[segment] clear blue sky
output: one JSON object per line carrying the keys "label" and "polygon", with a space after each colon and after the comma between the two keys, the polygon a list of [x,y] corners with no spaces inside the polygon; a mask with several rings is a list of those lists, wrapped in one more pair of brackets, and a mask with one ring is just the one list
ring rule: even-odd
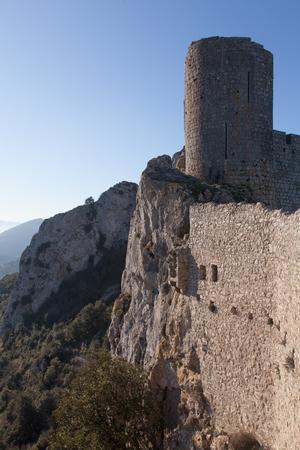
{"label": "clear blue sky", "polygon": [[90,194],[96,198],[111,185],[122,180],[137,181],[147,161],[154,156],[179,150],[183,144],[183,73],[186,50],[191,41],[212,35],[237,36],[250,36],[273,52],[275,57],[275,93],[274,124],[275,128],[300,134],[299,106],[300,102],[300,4],[299,0],[120,0],[0,0],[0,54],[1,58],[0,83],[0,219],[22,221],[37,217],[46,217],[71,208],[83,202]]}

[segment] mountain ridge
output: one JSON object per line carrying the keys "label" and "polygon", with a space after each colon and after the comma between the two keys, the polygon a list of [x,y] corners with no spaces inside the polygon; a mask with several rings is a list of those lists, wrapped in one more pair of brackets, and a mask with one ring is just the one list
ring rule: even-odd
{"label": "mountain ridge", "polygon": [[20,223],[12,221],[2,220],[0,220],[0,234],[5,231],[14,227],[20,224]]}
{"label": "mountain ridge", "polygon": [[[0,233],[0,278],[10,273],[17,272],[21,255],[30,242],[33,236],[38,230],[44,219],[34,219],[12,227]],[[0,227],[3,222],[5,221],[0,221]]]}

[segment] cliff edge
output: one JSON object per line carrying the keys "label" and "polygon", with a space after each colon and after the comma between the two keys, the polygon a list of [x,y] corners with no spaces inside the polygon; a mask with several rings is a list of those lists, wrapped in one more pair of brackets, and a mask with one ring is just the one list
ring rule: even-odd
{"label": "cliff edge", "polygon": [[43,222],[38,233],[34,236],[30,244],[24,252],[21,258],[19,275],[1,324],[2,331],[14,327],[19,323],[29,324],[33,321],[45,321],[51,323],[59,319],[65,319],[74,315],[86,304],[101,298],[103,302],[108,302],[116,297],[120,289],[121,274],[124,268],[129,227],[130,221],[135,205],[137,187],[135,183],[123,182],[111,188],[100,196],[99,200],[76,208],[68,212],[57,215]]}

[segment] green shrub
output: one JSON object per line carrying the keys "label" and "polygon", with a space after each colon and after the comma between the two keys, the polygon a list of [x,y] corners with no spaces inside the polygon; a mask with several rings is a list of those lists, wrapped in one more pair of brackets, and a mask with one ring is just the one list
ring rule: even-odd
{"label": "green shrub", "polygon": [[104,304],[99,301],[94,304],[89,304],[84,307],[77,316],[68,326],[65,333],[66,340],[77,342],[76,343],[89,341],[96,333],[100,339],[103,337],[107,329],[110,322],[110,309]]}
{"label": "green shrub", "polygon": [[50,450],[56,450],[65,448],[69,450],[119,450],[128,448],[136,450],[155,448],[155,442],[159,416],[147,380],[147,376],[141,369],[130,364],[119,358],[113,358],[103,350],[94,350],[83,367],[73,381],[70,388],[63,396],[54,414],[55,420],[55,428],[50,441]]}

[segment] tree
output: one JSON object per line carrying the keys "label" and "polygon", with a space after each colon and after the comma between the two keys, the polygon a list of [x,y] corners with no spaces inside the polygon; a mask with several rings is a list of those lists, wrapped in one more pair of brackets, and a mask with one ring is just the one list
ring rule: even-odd
{"label": "tree", "polygon": [[54,414],[55,426],[50,445],[51,450],[63,449],[74,450],[120,450],[124,449],[138,450],[155,448],[155,442],[159,421],[158,409],[157,409],[149,387],[147,376],[140,368],[132,365],[119,358],[114,358],[108,353],[103,350],[94,350],[86,363],[71,384],[70,388],[61,400]]}
{"label": "tree", "polygon": [[9,439],[12,444],[20,446],[35,441],[44,425],[43,419],[36,408],[33,404],[30,398],[24,395],[20,395],[10,406],[11,411],[9,412],[9,416],[11,416],[11,425],[9,433]]}
{"label": "tree", "polygon": [[91,196],[89,197],[85,200],[85,205],[93,205],[94,203],[95,202],[93,197]]}

